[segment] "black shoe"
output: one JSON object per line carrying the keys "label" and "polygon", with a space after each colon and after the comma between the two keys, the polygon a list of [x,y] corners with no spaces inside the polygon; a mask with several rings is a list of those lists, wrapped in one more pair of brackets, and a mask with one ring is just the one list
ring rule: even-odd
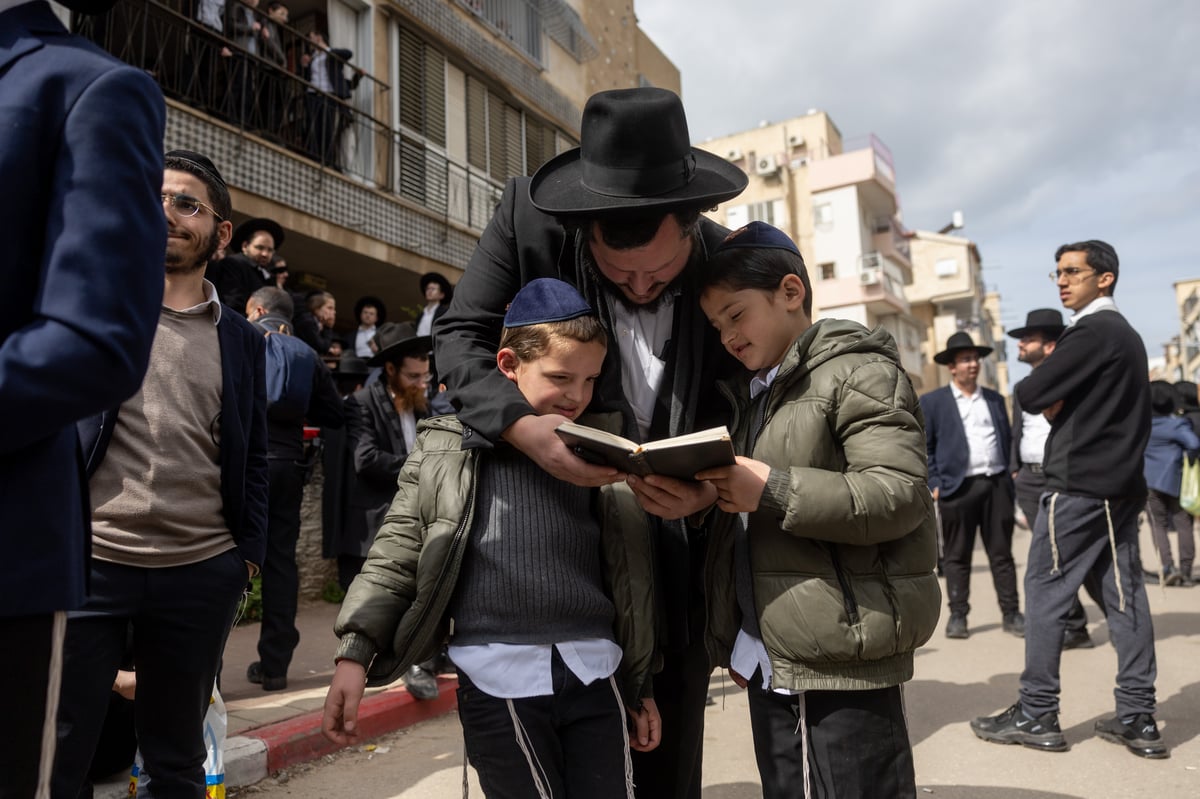
{"label": "black shoe", "polygon": [[1137,714],[1128,725],[1116,717],[1097,721],[1094,728],[1097,734],[1105,740],[1124,745],[1131,752],[1140,757],[1152,759],[1163,759],[1169,757],[1169,753],[1159,734],[1156,722],[1151,714]]}
{"label": "black shoe", "polygon": [[970,722],[971,729],[980,739],[1003,744],[1020,744],[1030,748],[1047,751],[1066,751],[1068,746],[1059,726],[1057,713],[1049,712],[1036,719],[1026,714],[1018,702],[999,715],[979,717]]}
{"label": "black shoe", "polygon": [[967,618],[965,614],[952,613],[944,631],[947,638],[956,639],[965,639],[969,637],[969,633],[967,625]]}
{"label": "black shoe", "polygon": [[260,684],[264,691],[274,691],[285,690],[288,684],[286,675],[274,677],[265,675],[262,670],[262,666],[260,661],[254,661],[247,667],[246,678],[251,684]]}
{"label": "black shoe", "polygon": [[1022,613],[1018,612],[1014,612],[1009,614],[1004,615],[1002,621],[1002,630],[1015,636],[1024,639],[1025,619]]}
{"label": "black shoe", "polygon": [[1067,630],[1064,635],[1063,650],[1079,648],[1094,648],[1095,645],[1086,630]]}
{"label": "black shoe", "polygon": [[1182,574],[1173,566],[1165,566],[1163,570],[1163,585],[1169,587],[1179,587],[1184,585],[1184,579]]}
{"label": "black shoe", "polygon": [[432,700],[438,696],[439,690],[435,676],[418,665],[414,665],[405,673],[404,682],[411,696],[419,700]]}

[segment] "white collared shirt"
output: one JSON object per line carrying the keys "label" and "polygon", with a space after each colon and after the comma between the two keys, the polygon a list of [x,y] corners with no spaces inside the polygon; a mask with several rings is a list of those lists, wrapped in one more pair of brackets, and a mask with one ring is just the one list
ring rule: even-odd
{"label": "white collared shirt", "polygon": [[978,387],[972,395],[966,395],[952,382],[950,386],[964,430],[968,442],[969,454],[966,476],[993,475],[1004,470],[1005,462],[1001,453],[996,430],[986,401],[982,389]]}
{"label": "white collared shirt", "polygon": [[1022,410],[1022,435],[1019,448],[1020,461],[1025,464],[1042,464],[1044,459],[1045,444],[1051,429],[1051,424],[1042,413],[1032,413]]}
{"label": "white collared shirt", "polygon": [[[221,316],[221,304],[214,285],[206,279],[202,279],[202,286],[206,299],[199,303],[190,307],[181,309],[169,309],[177,313],[195,315],[207,312],[212,314],[214,326],[219,323]],[[164,304],[162,308],[168,308]]]}
{"label": "white collared shirt", "polygon": [[416,330],[419,336],[431,335],[435,314],[440,304],[425,307],[418,322]]}
{"label": "white collared shirt", "polygon": [[1067,322],[1069,327],[1081,319],[1096,312],[1104,310],[1118,311],[1114,299],[1110,296],[1099,296],[1082,309],[1076,312]]}
{"label": "white collared shirt", "polygon": [[673,329],[675,294],[664,296],[655,311],[631,309],[617,299],[609,298],[614,324],[613,334],[616,340],[621,360],[622,387],[626,398],[629,402],[643,440],[648,436],[658,394],[665,370],[665,361],[662,357]]}
{"label": "white collared shirt", "polygon": [[557,648],[566,667],[586,686],[598,679],[606,679],[615,673],[622,656],[622,650],[615,642],[603,639],[585,639],[541,645],[493,643],[467,646],[448,646],[448,654],[455,665],[483,692],[493,697],[511,699],[550,695],[554,694],[551,667],[553,649]]}
{"label": "white collared shirt", "polygon": [[377,328],[373,325],[368,328],[359,327],[356,333],[355,340],[355,354],[361,358],[371,358],[375,353],[371,349],[369,345],[370,340],[376,334]]}

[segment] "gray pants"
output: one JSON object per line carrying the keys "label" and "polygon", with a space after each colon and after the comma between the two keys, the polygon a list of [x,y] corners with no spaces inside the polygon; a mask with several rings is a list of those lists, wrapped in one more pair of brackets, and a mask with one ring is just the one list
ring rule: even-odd
{"label": "gray pants", "polygon": [[[1111,639],[1118,654],[1117,686],[1114,691],[1117,714],[1123,717],[1155,712],[1156,665],[1152,622],[1144,586],[1138,544],[1138,502],[1109,499],[1107,515],[1105,500],[1072,495],[1044,493],[1031,544],[1025,580],[1026,604],[1025,644],[1026,664],[1021,679],[1020,699],[1025,712],[1035,717],[1059,710],[1061,644],[1067,614],[1080,586],[1090,575],[1100,586]],[[1107,516],[1111,515],[1111,538]]]}

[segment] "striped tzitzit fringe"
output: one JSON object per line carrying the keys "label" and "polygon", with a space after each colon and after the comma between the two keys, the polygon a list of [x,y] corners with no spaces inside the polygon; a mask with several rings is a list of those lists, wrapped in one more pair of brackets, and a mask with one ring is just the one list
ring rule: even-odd
{"label": "striped tzitzit fringe", "polygon": [[795,732],[800,732],[802,747],[802,769],[804,785],[804,799],[812,799],[810,767],[808,758],[809,750],[809,740],[806,722],[806,710],[805,693],[802,691],[797,694],[797,726]]}
{"label": "striped tzitzit fringe", "polygon": [[[626,788],[626,799],[634,799],[634,791],[633,770],[627,724],[621,723],[624,747],[624,765]],[[625,714],[625,708],[615,678],[610,674],[609,682],[616,700],[620,717],[624,722]]]}

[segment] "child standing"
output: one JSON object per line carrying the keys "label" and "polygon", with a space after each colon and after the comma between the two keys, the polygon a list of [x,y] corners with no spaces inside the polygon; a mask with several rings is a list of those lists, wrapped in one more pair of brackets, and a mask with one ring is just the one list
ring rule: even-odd
{"label": "child standing", "polygon": [[914,768],[899,686],[913,675],[913,651],[930,637],[939,616],[940,591],[935,574],[935,520],[926,481],[925,439],[919,403],[888,332],[841,320],[811,321],[811,287],[799,250],[782,231],[756,221],[733,233],[718,247],[700,274],[701,306],[727,348],[750,372],[720,387],[732,402],[735,446],[740,454],[735,465],[698,473],[717,487],[719,509],[732,515],[715,527],[707,555],[710,656],[748,691],[752,730],[764,797],[914,797]]}
{"label": "child standing", "polygon": [[[399,477],[399,488],[360,575],[352,582],[334,629],[341,639],[335,673],[325,705],[323,727],[329,738],[344,745],[355,741],[357,712],[365,684],[386,684],[432,654],[449,633],[451,657],[459,669],[458,704],[468,756],[488,797],[632,797],[629,747],[648,752],[659,743],[659,716],[649,692],[654,636],[650,555],[642,514],[623,486],[606,487],[601,494],[554,479],[514,447],[483,448],[453,416],[427,419]],[[554,279],[537,279],[518,292],[505,317],[497,364],[538,414],[576,419],[588,405],[606,353],[606,336],[596,316],[574,288]],[[625,705],[636,733],[626,733]]]}

